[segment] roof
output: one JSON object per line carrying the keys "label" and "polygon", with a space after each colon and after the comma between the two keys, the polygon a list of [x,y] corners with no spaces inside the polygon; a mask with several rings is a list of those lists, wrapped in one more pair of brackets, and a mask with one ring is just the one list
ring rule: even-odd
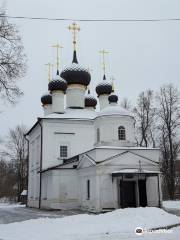
{"label": "roof", "polygon": [[118,105],[111,105],[105,108],[98,113],[98,116],[102,116],[115,115],[128,116],[133,117],[133,116],[129,111],[124,108],[123,108],[117,104]]}
{"label": "roof", "polygon": [[42,119],[72,119],[70,120],[75,119],[83,119],[81,120],[86,119],[86,120],[88,119],[92,120],[96,118],[97,114],[97,112],[91,110],[85,109],[67,109],[64,114],[53,113],[46,116],[42,117]]}
{"label": "roof", "polygon": [[112,146],[97,146],[99,147],[95,147],[95,149],[114,149],[129,150],[160,150],[160,148],[145,147],[136,147],[132,146],[130,147],[126,147],[122,146],[124,147]]}
{"label": "roof", "polygon": [[154,173],[160,173],[160,171],[156,171],[148,170],[140,169],[142,170],[135,168],[131,168],[133,169],[120,169],[122,170],[112,172],[112,174],[123,173],[145,173],[149,174]]}
{"label": "roof", "polygon": [[36,126],[40,121],[42,119],[60,119],[79,120],[93,120],[99,117],[104,116],[110,116],[114,115],[127,116],[133,117],[133,116],[130,112],[123,108],[118,105],[115,106],[113,105],[107,107],[100,112],[92,111],[94,110],[84,109],[71,109],[69,108],[65,110],[65,113],[52,113],[48,115],[41,117],[39,117],[37,121],[27,133],[26,135],[28,135]]}
{"label": "roof", "polygon": [[23,190],[21,194],[21,196],[26,196],[27,194],[27,190]]}

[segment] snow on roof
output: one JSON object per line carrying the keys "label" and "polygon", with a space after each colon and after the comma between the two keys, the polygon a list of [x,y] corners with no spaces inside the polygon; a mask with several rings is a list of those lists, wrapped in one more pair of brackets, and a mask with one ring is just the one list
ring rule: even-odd
{"label": "snow on roof", "polygon": [[62,119],[92,119],[92,120],[98,117],[106,115],[111,115],[128,116],[133,116],[130,112],[123,108],[118,105],[114,106],[111,106],[111,105],[102,110],[103,111],[97,112],[92,110],[86,109],[66,109],[64,114],[53,113],[41,118],[50,119],[57,119],[55,118]]}
{"label": "snow on roof", "polygon": [[27,194],[27,190],[23,190],[21,194],[21,196],[26,196]]}
{"label": "snow on roof", "polygon": [[111,107],[111,105],[107,107],[102,110],[98,113],[98,116],[104,116],[111,115],[115,115],[128,116],[133,117],[133,115],[127,110],[118,105],[112,105]]}
{"label": "snow on roof", "polygon": [[61,119],[88,119],[92,120],[96,118],[97,114],[98,113],[92,110],[84,109],[67,109],[64,114],[53,113],[48,115],[44,117],[41,118],[48,119],[58,119],[56,118]]}
{"label": "snow on roof", "polygon": [[[123,173],[139,173],[140,171],[139,169],[120,169],[122,170],[112,172],[112,174]],[[146,174],[150,173],[148,174],[155,173],[160,173],[160,171],[158,171],[146,170],[142,169],[141,168],[141,173],[148,173]]]}
{"label": "snow on roof", "polygon": [[126,147],[111,146],[104,146],[106,145],[102,146],[94,147],[97,149],[115,149],[130,150],[159,150],[159,148],[145,147],[136,147],[132,146],[130,147],[124,146]]}

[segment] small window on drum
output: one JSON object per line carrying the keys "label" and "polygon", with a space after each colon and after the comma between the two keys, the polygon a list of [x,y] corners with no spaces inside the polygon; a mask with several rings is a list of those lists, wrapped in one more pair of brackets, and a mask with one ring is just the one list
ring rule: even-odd
{"label": "small window on drum", "polygon": [[119,140],[126,140],[126,132],[125,127],[121,126],[118,128],[118,136]]}

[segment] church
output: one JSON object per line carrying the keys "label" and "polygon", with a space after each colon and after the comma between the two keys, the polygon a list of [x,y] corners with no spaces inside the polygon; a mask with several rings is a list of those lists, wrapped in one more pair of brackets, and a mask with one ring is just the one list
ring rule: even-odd
{"label": "church", "polygon": [[[39,118],[26,135],[29,145],[28,184],[28,196],[27,205],[30,207],[46,209],[80,209],[95,212],[109,211],[117,208],[155,206],[160,207],[162,202],[161,185],[161,176],[159,162],[159,149],[153,148],[138,147],[135,140],[135,120],[132,113],[118,105],[118,97],[114,88],[114,84],[108,80],[105,71],[105,63],[104,58],[106,51],[102,50],[103,58],[103,66],[104,74],[101,81],[97,84],[96,89],[97,98],[90,92],[89,87],[91,79],[90,71],[78,63],[76,45],[76,34],[80,30],[75,22],[69,28],[73,34],[73,43],[74,47],[72,64],[64,69],[60,72],[58,68],[58,53],[57,56],[57,73],[56,77],[49,81],[48,87],[49,93],[42,96],[41,100],[44,111],[44,116]],[[98,103],[99,110],[95,109]]]}

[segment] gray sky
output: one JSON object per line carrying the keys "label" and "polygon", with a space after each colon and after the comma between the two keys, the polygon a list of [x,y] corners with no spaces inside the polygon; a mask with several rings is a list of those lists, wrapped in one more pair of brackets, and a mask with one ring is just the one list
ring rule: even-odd
{"label": "gray sky", "polygon": [[[103,48],[107,49],[110,53],[108,57],[108,76],[114,75],[116,90],[121,99],[127,96],[133,103],[140,92],[149,88],[156,90],[163,84],[173,82],[180,90],[180,69],[179,65],[180,47],[180,21],[178,22],[128,22],[106,23],[80,22],[81,31],[78,35],[78,57],[79,63],[93,69],[92,74],[92,89],[102,78],[99,50]],[[45,65],[48,61],[55,62],[55,53],[51,45],[58,42],[63,46],[61,53],[61,69],[65,66],[70,64],[72,59],[72,36],[67,27],[71,22],[18,20],[12,19],[11,22],[15,23],[19,26],[28,60],[28,71],[26,77],[21,80],[20,85],[24,92],[24,96],[16,107],[5,106],[1,106],[2,113],[0,115],[1,135],[6,135],[8,128],[12,128],[18,124],[23,123],[30,127],[35,122],[37,117],[42,115],[42,109],[40,99],[41,95],[47,91],[47,71]],[[175,0],[96,0],[87,1],[83,0],[78,0],[74,1],[70,0],[33,0],[29,1],[19,0],[6,0],[7,14],[14,16],[26,16],[58,18],[110,18],[114,19],[119,18],[127,19],[142,18],[180,18],[180,0]]]}

